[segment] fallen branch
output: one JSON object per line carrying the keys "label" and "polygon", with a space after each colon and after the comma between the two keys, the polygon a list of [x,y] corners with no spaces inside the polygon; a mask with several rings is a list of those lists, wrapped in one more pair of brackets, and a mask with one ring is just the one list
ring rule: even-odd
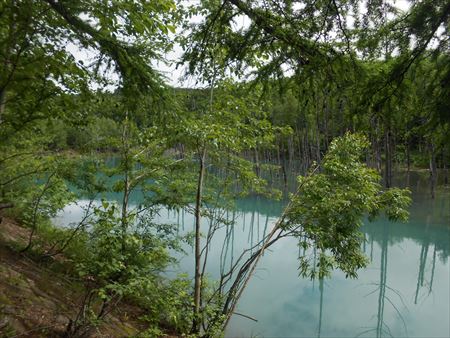
{"label": "fallen branch", "polygon": [[251,320],[255,322],[258,322],[258,320],[254,318],[244,314],[236,312],[233,313],[233,314],[241,316]]}
{"label": "fallen branch", "polygon": [[14,206],[14,204],[12,203],[0,203],[0,210],[9,208],[13,208]]}

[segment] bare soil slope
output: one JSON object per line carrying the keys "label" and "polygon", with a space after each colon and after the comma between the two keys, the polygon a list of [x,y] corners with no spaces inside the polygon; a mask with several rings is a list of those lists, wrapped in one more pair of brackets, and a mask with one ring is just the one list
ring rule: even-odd
{"label": "bare soil slope", "polygon": [[[45,261],[34,259],[29,255],[22,254],[16,248],[24,246],[29,234],[28,230],[20,226],[10,219],[4,218],[0,225],[0,337],[62,337],[71,318],[75,317],[83,296],[83,285],[78,281],[71,279],[68,275],[58,272],[58,268],[62,263],[57,260]],[[141,314],[141,309],[125,304],[117,308],[109,315],[104,323],[94,330],[92,337],[127,337],[135,335],[145,327],[137,319]]]}

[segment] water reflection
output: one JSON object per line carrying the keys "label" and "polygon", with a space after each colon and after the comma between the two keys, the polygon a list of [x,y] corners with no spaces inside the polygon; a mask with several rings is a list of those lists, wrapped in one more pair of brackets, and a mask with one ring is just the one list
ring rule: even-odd
{"label": "water reflection", "polygon": [[320,279],[319,282],[320,300],[319,305],[319,317],[318,332],[317,337],[320,338],[321,336],[322,317],[323,309],[323,297],[324,283],[324,279]]}
{"label": "water reflection", "polygon": [[[300,252],[293,238],[279,242],[265,254],[256,273],[238,306],[237,312],[256,318],[258,323],[235,315],[226,334],[230,337],[264,336],[275,337],[449,337],[450,297],[449,257],[450,253],[450,191],[445,188],[438,189],[434,200],[430,199],[426,179],[410,178],[410,183],[414,181],[410,223],[405,224],[391,223],[383,219],[373,223],[366,222],[362,228],[366,240],[362,248],[371,261],[367,268],[360,271],[358,280],[347,280],[341,272],[335,272],[330,280],[310,281],[298,278],[298,268],[297,257]],[[238,201],[236,211],[216,210],[227,222],[216,234],[208,248],[209,261],[206,268],[212,278],[216,278],[233,265],[243,249],[256,245],[270,230],[283,207],[283,202],[270,201],[262,198],[251,197]],[[160,222],[178,223],[180,232],[192,231],[194,222],[192,215],[184,210],[165,210],[157,217]],[[180,259],[178,271],[193,271],[193,256],[189,255]],[[76,218],[77,207],[68,207],[59,219],[60,225]],[[135,204],[139,203],[139,194],[132,197]],[[205,223],[204,234],[208,233],[208,227]],[[118,198],[111,194],[110,199]]]}
{"label": "water reflection", "polygon": [[[414,188],[414,202],[411,212],[411,221],[407,224],[393,224],[383,220],[373,223],[365,223],[363,230],[366,240],[362,247],[372,262],[368,268],[360,272],[358,280],[347,280],[337,271],[331,280],[319,282],[318,289],[314,287],[314,282],[299,280],[296,275],[297,266],[294,258],[298,252],[294,242],[280,244],[264,260],[259,274],[250,287],[240,305],[239,310],[259,319],[258,324],[248,322],[236,317],[227,333],[229,337],[256,335],[275,337],[388,337],[450,337],[449,318],[450,283],[448,258],[450,249],[449,190],[441,189],[432,202],[421,191],[420,183]],[[265,220],[267,211],[262,209],[260,217]]]}

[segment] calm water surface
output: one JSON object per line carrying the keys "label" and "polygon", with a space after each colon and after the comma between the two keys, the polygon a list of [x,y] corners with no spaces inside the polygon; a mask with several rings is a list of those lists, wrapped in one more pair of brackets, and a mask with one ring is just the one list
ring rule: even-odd
{"label": "calm water surface", "polygon": [[[234,316],[226,333],[227,337],[429,337],[450,337],[450,188],[439,187],[435,200],[430,200],[426,179],[421,176],[413,176],[408,179],[413,192],[413,201],[409,224],[392,223],[382,219],[372,223],[365,222],[363,230],[366,240],[363,249],[371,262],[367,268],[360,271],[358,279],[346,279],[343,273],[334,272],[331,279],[311,281],[299,278],[297,257],[299,250],[294,239],[282,240],[266,252],[254,276],[243,295],[236,311],[259,320],[255,322],[240,316]],[[211,278],[218,276],[221,268],[226,268],[249,244],[257,242],[272,226],[283,207],[283,203],[256,198],[248,198],[238,202],[237,211],[228,213],[227,217],[235,219],[235,226],[222,229],[212,243],[208,268]],[[164,210],[158,218],[159,222],[179,223],[180,231],[193,230],[193,216],[187,213]],[[78,205],[69,205],[54,221],[63,226],[79,218],[81,213]],[[192,255],[181,258],[177,271],[192,272],[194,263]],[[399,177],[399,185],[406,185],[408,180],[404,177]],[[135,204],[140,199],[135,195]]]}

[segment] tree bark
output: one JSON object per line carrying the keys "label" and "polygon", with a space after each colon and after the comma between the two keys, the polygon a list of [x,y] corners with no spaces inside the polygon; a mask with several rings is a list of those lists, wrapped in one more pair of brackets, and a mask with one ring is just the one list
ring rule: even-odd
{"label": "tree bark", "polygon": [[198,180],[197,187],[195,211],[195,266],[194,289],[194,315],[192,329],[192,333],[199,333],[201,321],[200,318],[201,296],[201,288],[202,284],[201,277],[201,243],[200,239],[201,215],[201,209],[202,201],[205,170],[206,148],[204,147],[200,154],[199,165]]}
{"label": "tree bark", "polygon": [[123,152],[122,154],[125,167],[124,178],[124,189],[123,194],[121,215],[122,241],[122,253],[126,251],[125,238],[128,226],[128,209],[130,189],[130,170],[129,145],[128,115],[126,112],[122,134],[122,142]]}

